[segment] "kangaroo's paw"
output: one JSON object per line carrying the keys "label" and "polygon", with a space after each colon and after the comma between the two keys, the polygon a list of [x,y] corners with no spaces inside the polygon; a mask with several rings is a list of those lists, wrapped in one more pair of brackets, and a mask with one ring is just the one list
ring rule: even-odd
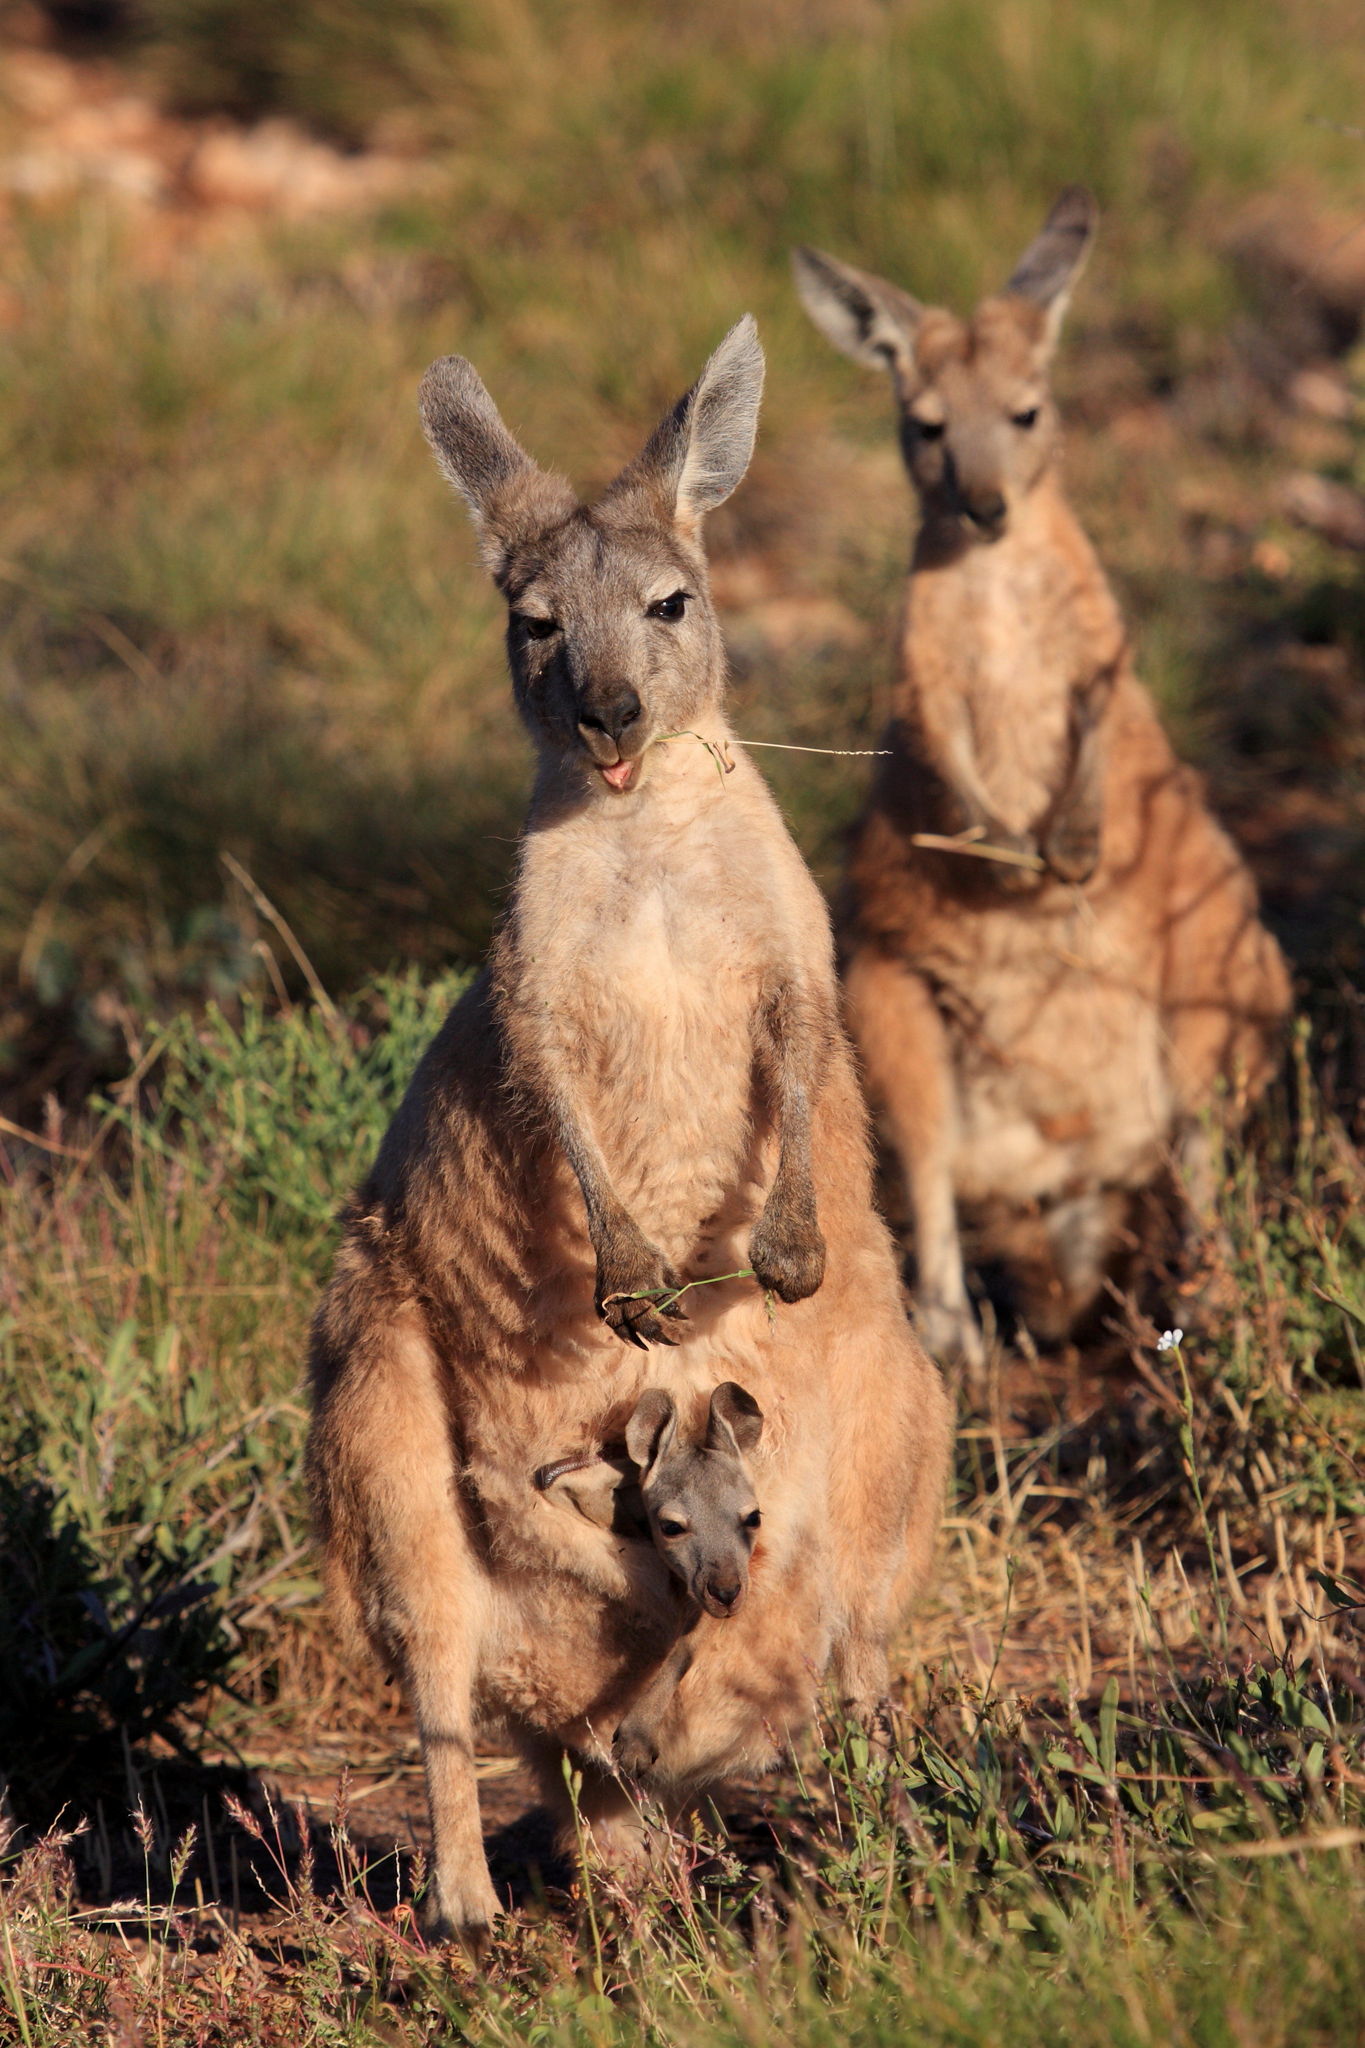
{"label": "kangaroo's paw", "polygon": [[813,1295],[823,1282],[826,1265],[826,1244],[813,1214],[813,1205],[775,1203],[766,1208],[752,1234],[749,1259],[760,1285],[786,1303],[794,1303]]}
{"label": "kangaroo's paw", "polygon": [[622,1341],[643,1348],[655,1343],[673,1345],[679,1341],[680,1327],[688,1321],[685,1311],[668,1295],[682,1286],[678,1276],[659,1251],[637,1231],[619,1231],[599,1253],[595,1302],[598,1314]]}
{"label": "kangaroo's paw", "polygon": [[1099,862],[1101,837],[1099,823],[1068,819],[1063,816],[1047,833],[1042,848],[1049,870],[1058,879],[1073,884],[1082,884],[1091,878]]}

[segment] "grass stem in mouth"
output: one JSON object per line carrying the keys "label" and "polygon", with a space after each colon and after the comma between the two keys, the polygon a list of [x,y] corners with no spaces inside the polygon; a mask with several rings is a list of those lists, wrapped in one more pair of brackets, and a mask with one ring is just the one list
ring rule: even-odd
{"label": "grass stem in mouth", "polygon": [[695,738],[710,752],[722,776],[733,772],[734,764],[729,757],[728,748],[731,743],[747,748],[761,748],[843,758],[880,758],[889,756],[891,749],[850,749],[818,747],[794,743],[756,741],[730,736],[721,744],[693,731],[686,730],[656,735],[656,744],[687,737]]}

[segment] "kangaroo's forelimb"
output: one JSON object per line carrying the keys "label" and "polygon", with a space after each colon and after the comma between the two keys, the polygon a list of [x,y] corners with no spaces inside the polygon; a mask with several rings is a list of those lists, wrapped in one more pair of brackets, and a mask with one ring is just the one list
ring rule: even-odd
{"label": "kangaroo's forelimb", "polygon": [[641,1349],[655,1343],[671,1345],[678,1341],[677,1325],[688,1321],[683,1309],[666,1297],[683,1283],[662,1253],[646,1237],[617,1194],[597,1142],[576,1115],[564,1089],[556,1089],[549,1103],[551,1128],[573,1170],[584,1199],[589,1233],[597,1265],[594,1301],[597,1312],[619,1338]]}
{"label": "kangaroo's forelimb", "polygon": [[750,1260],[759,1283],[789,1304],[816,1293],[824,1277],[827,1247],[818,1222],[812,1166],[812,1122],[814,1106],[825,1075],[835,1023],[819,1004],[790,982],[777,985],[760,1006],[756,1020],[755,1048],[758,1071],[769,1097],[778,1132],[779,1154],[777,1169],[750,1245]]}
{"label": "kangaroo's forelimb", "polygon": [[1126,639],[1111,658],[1071,692],[1068,714],[1068,770],[1039,833],[1040,850],[1051,872],[1060,880],[1078,884],[1088,881],[1098,865],[1103,817],[1106,751],[1102,724],[1126,650]]}

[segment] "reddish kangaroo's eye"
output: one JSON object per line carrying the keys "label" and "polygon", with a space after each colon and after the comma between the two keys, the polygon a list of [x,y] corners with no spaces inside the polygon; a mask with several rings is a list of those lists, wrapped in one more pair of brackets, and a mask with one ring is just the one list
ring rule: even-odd
{"label": "reddish kangaroo's eye", "polygon": [[945,430],[945,423],[941,421],[918,420],[914,423],[921,438],[927,441],[937,441],[943,437]]}
{"label": "reddish kangaroo's eye", "polygon": [[675,622],[683,618],[688,594],[680,590],[649,605],[647,616],[670,622]]}
{"label": "reddish kangaroo's eye", "polygon": [[1021,411],[1012,416],[1013,423],[1016,427],[1027,430],[1034,426],[1038,418],[1039,408],[1035,406]]}
{"label": "reddish kangaroo's eye", "polygon": [[558,622],[554,619],[514,613],[513,621],[522,628],[529,639],[539,641],[545,640],[553,636],[559,629]]}

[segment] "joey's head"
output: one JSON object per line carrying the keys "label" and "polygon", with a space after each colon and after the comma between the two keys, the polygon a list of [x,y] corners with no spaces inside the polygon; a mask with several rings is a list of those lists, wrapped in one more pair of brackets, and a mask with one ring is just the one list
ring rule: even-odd
{"label": "joey's head", "polygon": [[695,384],[662,421],[639,454],[593,506],[581,505],[567,483],[539,469],[509,433],[474,368],[461,357],[443,358],[427,371],[420,396],[423,425],[443,473],[467,501],[486,564],[508,603],[507,649],[517,704],[539,751],[609,799],[636,791],[646,772],[646,752],[655,737],[687,728],[718,702],[723,686],[723,651],[701,543],[701,519],[733,492],[747,468],[755,437],[764,366],[754,322],[747,315],[722,341]]}
{"label": "joey's head", "polygon": [[722,1619],[737,1612],[747,1590],[750,1558],[762,1517],[744,1458],[761,1437],[763,1414],[751,1396],[734,1382],[717,1385],[711,1396],[705,1435],[699,1444],[680,1440],[676,1403],[666,1390],[651,1387],[643,1393],[626,1429],[627,1453],[639,1469],[643,1505],[653,1539],[675,1577],[708,1614]]}
{"label": "joey's head", "polygon": [[898,407],[902,451],[926,521],[967,541],[993,542],[1007,532],[1012,514],[1050,468],[1057,450],[1058,424],[1047,375],[1072,287],[1088,254],[1097,223],[1096,203],[1085,189],[1071,186],[1062,193],[1000,294],[984,299],[969,321],[923,305],[897,286],[809,248],[793,255],[797,287],[808,314],[829,340],[859,362],[890,373]]}

